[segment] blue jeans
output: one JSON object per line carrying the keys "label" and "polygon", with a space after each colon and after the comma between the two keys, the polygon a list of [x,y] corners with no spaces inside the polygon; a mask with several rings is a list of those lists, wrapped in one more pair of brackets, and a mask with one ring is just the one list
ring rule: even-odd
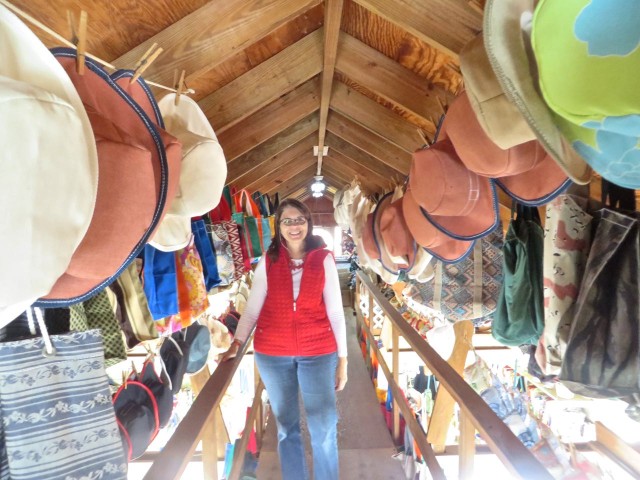
{"label": "blue jeans", "polygon": [[278,427],[278,448],[283,480],[308,480],[309,475],[306,463],[300,428],[300,416],[298,392],[301,391],[310,436],[313,456],[314,480],[338,480],[337,417],[335,386],[335,375],[337,363],[337,353],[315,356],[273,356],[255,353],[255,359],[267,392]]}

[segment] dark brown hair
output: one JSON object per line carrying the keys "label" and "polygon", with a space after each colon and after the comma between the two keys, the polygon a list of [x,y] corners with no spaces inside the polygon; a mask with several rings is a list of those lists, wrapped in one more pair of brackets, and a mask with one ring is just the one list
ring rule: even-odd
{"label": "dark brown hair", "polygon": [[304,251],[306,252],[324,246],[322,239],[312,234],[313,226],[313,222],[311,213],[308,207],[303,203],[295,199],[287,198],[280,203],[275,213],[275,232],[272,232],[272,240],[267,252],[268,257],[272,262],[276,262],[279,258],[280,248],[282,244],[282,240],[280,228],[280,222],[282,215],[284,209],[288,207],[294,208],[301,212],[307,221],[307,233],[304,242]]}

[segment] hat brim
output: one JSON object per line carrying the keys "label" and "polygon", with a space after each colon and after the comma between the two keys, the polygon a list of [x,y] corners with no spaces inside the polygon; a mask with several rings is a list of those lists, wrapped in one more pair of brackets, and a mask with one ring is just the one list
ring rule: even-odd
{"label": "hat brim", "polygon": [[[390,229],[398,226],[396,222],[392,222],[383,229],[383,219],[385,212],[392,208],[392,198],[393,192],[389,192],[379,202],[374,213],[374,239],[379,253],[379,257],[382,265],[386,270],[395,275],[412,268],[415,261],[417,244],[407,231],[408,238],[402,243],[406,244],[396,253],[395,257],[406,257],[407,262],[398,263],[394,257],[389,251],[387,240],[391,234]],[[391,220],[398,220],[398,217],[402,217],[401,205],[399,211]],[[402,231],[396,231],[392,233],[402,235]]]}
{"label": "hat brim", "polygon": [[144,111],[151,120],[159,127],[164,129],[164,122],[157,102],[148,85],[141,76],[137,77],[135,84],[131,82],[136,73],[132,70],[120,69],[111,74],[112,80],[122,88]]}
{"label": "hat brim", "polygon": [[162,220],[155,232],[152,239],[148,242],[152,247],[165,252],[173,252],[184,248],[189,244],[192,235],[190,218],[178,215],[167,213]]}
{"label": "hat brim", "polygon": [[474,241],[466,241],[453,238],[448,236],[436,227],[428,220],[424,211],[415,200],[409,188],[403,197],[402,207],[404,216],[410,231],[415,241],[430,254],[440,260],[447,263],[455,263],[466,257],[469,253],[474,245]]}
{"label": "hat brim", "polygon": [[492,67],[506,95],[521,113],[536,136],[545,149],[574,182],[580,184],[588,184],[591,178],[591,170],[585,160],[579,156],[562,134],[554,122],[552,113],[537,90],[530,69],[529,60],[520,25],[522,13],[534,11],[534,0],[489,0],[485,6],[483,30],[485,47]]}

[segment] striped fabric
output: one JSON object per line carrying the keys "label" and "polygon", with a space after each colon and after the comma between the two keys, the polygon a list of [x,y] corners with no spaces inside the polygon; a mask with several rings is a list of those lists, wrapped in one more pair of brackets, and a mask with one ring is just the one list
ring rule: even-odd
{"label": "striped fabric", "polygon": [[6,458],[0,461],[0,476],[7,459],[10,478],[16,480],[64,479],[69,480],[92,479],[127,479],[127,466],[113,409],[105,371],[102,338],[97,329],[50,337],[57,352],[51,357],[44,356],[44,341],[40,338],[9,342],[0,344],[0,403]]}

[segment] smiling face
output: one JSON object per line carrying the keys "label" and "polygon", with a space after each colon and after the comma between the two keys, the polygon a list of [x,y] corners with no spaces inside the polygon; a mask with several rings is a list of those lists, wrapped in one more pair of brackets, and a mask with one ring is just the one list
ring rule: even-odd
{"label": "smiling face", "polygon": [[[308,231],[308,223],[303,212],[291,206],[288,206],[283,209],[280,219],[280,230],[282,237],[285,241],[287,246],[291,249],[297,250],[302,248]],[[292,223],[294,224],[287,225],[287,223]]]}

